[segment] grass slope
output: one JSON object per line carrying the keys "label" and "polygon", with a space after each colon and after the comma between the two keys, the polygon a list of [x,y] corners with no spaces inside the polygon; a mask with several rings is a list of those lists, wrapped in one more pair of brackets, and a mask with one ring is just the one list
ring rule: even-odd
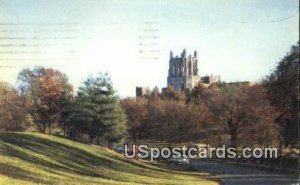
{"label": "grass slope", "polygon": [[121,155],[98,146],[84,144],[70,140],[58,137],[35,133],[0,133],[0,184],[61,184],[66,184],[70,185],[75,184],[116,184],[118,185],[125,184],[194,184],[209,185],[217,183],[209,179],[208,175],[195,172],[181,171],[153,165],[148,163],[135,160],[130,160],[125,158]]}

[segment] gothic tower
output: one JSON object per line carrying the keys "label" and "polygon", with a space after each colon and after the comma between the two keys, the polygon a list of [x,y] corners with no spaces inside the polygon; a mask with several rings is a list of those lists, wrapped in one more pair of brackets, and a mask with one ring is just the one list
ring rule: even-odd
{"label": "gothic tower", "polygon": [[198,66],[197,51],[194,51],[193,57],[192,55],[186,55],[186,50],[184,49],[180,57],[176,56],[176,57],[173,56],[173,52],[171,51],[170,53],[169,68],[167,81],[168,85],[172,85],[176,91],[181,91],[190,90],[199,83],[200,79],[200,77],[198,74]]}

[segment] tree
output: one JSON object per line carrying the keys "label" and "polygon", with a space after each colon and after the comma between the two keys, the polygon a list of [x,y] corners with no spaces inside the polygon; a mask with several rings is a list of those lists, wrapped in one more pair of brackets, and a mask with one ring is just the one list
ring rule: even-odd
{"label": "tree", "polygon": [[147,128],[150,130],[154,130],[154,132],[150,132],[150,137],[156,138],[160,138],[160,142],[162,142],[164,138],[165,134],[165,114],[164,101],[159,97],[153,98],[155,97],[148,99],[146,107],[149,115],[149,125]]}
{"label": "tree", "polygon": [[26,121],[26,112],[23,106],[22,99],[14,88],[8,84],[3,82],[0,82],[0,130],[9,131],[20,131],[24,130],[29,126]]}
{"label": "tree", "polygon": [[278,114],[274,106],[272,106],[268,98],[267,91],[260,83],[255,85],[247,87],[245,93],[246,93],[247,111],[245,119],[246,124],[244,129],[242,130],[243,142],[244,145],[258,144],[261,146],[274,146],[278,145],[279,128],[275,121]]}
{"label": "tree", "polygon": [[68,124],[68,119],[71,113],[72,109],[72,108],[74,105],[74,101],[73,86],[68,83],[68,79],[66,78],[62,78],[61,85],[62,86],[60,94],[59,105],[60,114],[59,125],[63,130],[64,137],[65,135],[66,137],[66,132]]}
{"label": "tree", "polygon": [[[266,97],[266,93],[262,86],[257,86],[237,85],[239,86],[231,85],[222,88],[213,96],[211,100],[210,109],[215,117],[214,121],[217,121],[224,132],[230,136],[230,143],[233,147],[239,144],[258,142],[257,137],[258,135],[261,140],[263,138],[267,141],[275,141],[278,135],[273,115],[277,115],[273,107],[269,103]],[[251,134],[249,136],[249,130]],[[262,142],[257,144],[263,144]],[[264,129],[268,128],[267,131]],[[244,137],[247,135],[249,137]]]}
{"label": "tree", "polygon": [[158,87],[156,85],[152,90],[148,89],[146,91],[146,95],[144,96],[150,100],[156,100],[154,99],[160,98],[161,95]]}
{"label": "tree", "polygon": [[176,92],[173,87],[172,85],[168,85],[168,86],[164,92],[162,92],[162,98],[169,100],[169,101],[174,100],[181,101],[179,100],[184,100],[184,94],[181,92]]}
{"label": "tree", "polygon": [[119,100],[115,94],[112,84],[111,80],[108,74],[99,73],[96,77],[90,77],[84,82],[84,86],[80,87],[78,93],[76,100],[77,104],[77,109],[80,119],[81,123],[86,130],[89,136],[90,142],[93,142],[95,138],[100,139],[104,139],[109,142],[113,141],[117,141],[123,138],[126,134],[126,118],[124,113],[121,108]]}
{"label": "tree", "polygon": [[52,123],[58,122],[60,117],[60,112],[64,105],[62,102],[66,97],[71,96],[73,89],[72,85],[68,84],[68,79],[66,75],[58,71],[51,68],[34,68],[33,70],[25,69],[20,72],[18,77],[19,89],[23,97],[23,99],[28,110],[34,119],[40,131],[46,134],[46,129],[47,125],[49,134],[51,133],[51,127]]}
{"label": "tree", "polygon": [[200,83],[198,83],[192,90],[191,94],[191,98],[190,98],[192,102],[196,104],[200,104],[201,102],[205,101],[205,98],[206,100],[204,93],[205,95],[205,90],[204,86]]}
{"label": "tree", "polygon": [[271,74],[267,76],[264,82],[265,87],[267,88],[267,92],[271,103],[275,106],[279,114],[276,119],[282,130],[281,135],[281,142],[286,145],[295,144],[299,141],[300,134],[299,107],[300,96],[299,91],[299,41],[296,45],[292,46],[290,52],[279,62],[277,66]]}
{"label": "tree", "polygon": [[188,122],[188,116],[186,116],[189,111],[189,110],[185,109],[187,108],[184,102],[182,101],[179,102],[174,100],[168,100],[164,102],[165,106],[164,105],[165,110],[164,121],[167,125],[166,131],[165,132],[167,136],[168,134],[168,142],[170,143],[172,138],[178,139],[180,145],[183,141],[183,137],[186,132],[185,128]]}
{"label": "tree", "polygon": [[183,105],[182,102],[179,102],[173,99],[162,99],[160,103],[156,105],[160,108],[156,110],[163,110],[157,113],[160,115],[159,121],[160,127],[161,136],[165,136],[165,138],[169,144],[170,145],[172,141],[179,139],[181,143],[183,133],[183,129],[182,125],[183,123],[183,119],[181,109]]}
{"label": "tree", "polygon": [[215,83],[211,85],[207,88],[205,88],[203,84],[199,83],[192,90],[191,95],[188,102],[192,108],[191,107],[190,116],[192,118],[192,122],[191,126],[193,127],[196,132],[198,138],[205,138],[207,146],[213,143],[209,142],[210,138],[214,138],[216,134],[210,134],[212,133],[216,133],[216,129],[220,133],[219,136],[219,146],[221,143],[221,135],[223,134],[222,129],[218,123],[220,123],[220,118],[215,113],[214,114],[215,110],[214,104],[217,97],[220,96],[220,90],[221,86],[219,86],[219,83]]}
{"label": "tree", "polygon": [[131,136],[134,140],[135,141],[136,141],[138,137],[140,139],[145,131],[147,125],[148,119],[148,112],[146,108],[146,99],[144,98],[126,98],[121,101],[121,104],[127,116],[127,123],[129,132]]}

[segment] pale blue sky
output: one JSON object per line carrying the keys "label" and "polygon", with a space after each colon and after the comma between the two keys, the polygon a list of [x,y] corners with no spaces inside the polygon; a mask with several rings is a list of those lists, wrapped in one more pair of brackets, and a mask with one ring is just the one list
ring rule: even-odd
{"label": "pale blue sky", "polygon": [[78,87],[89,74],[94,74],[100,71],[110,73],[115,87],[121,96],[133,96],[135,92],[135,86],[165,87],[168,68],[169,51],[173,50],[175,55],[180,53],[185,47],[188,54],[198,50],[200,75],[212,74],[221,75],[222,80],[229,81],[241,81],[245,80],[258,81],[272,70],[278,61],[289,51],[290,46],[298,42],[299,0],[193,0],[155,1],[143,0],[74,0],[70,1],[52,0],[0,0],[0,80],[15,83],[18,72],[23,68],[38,65],[56,68],[68,75],[71,83]]}

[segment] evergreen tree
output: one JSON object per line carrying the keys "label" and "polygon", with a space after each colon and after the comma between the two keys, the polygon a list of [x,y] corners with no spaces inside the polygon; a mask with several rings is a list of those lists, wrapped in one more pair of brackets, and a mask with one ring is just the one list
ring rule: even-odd
{"label": "evergreen tree", "polygon": [[111,80],[108,74],[99,73],[96,77],[90,77],[84,82],[84,86],[80,87],[77,98],[77,121],[81,122],[81,130],[86,131],[89,136],[90,142],[93,142],[95,138],[100,139],[104,139],[109,142],[114,141],[118,141],[125,137],[126,129],[126,118],[120,105],[119,100],[114,91]]}

